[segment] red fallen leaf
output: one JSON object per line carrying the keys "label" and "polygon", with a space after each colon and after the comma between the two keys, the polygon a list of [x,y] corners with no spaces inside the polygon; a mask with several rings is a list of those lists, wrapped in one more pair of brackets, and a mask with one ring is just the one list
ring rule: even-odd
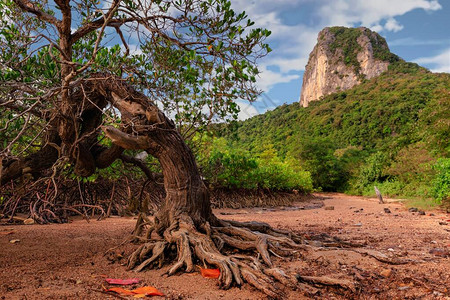
{"label": "red fallen leaf", "polygon": [[149,286],[146,286],[132,290],[135,294],[144,294],[147,296],[164,296],[164,294],[157,289],[153,287]]}
{"label": "red fallen leaf", "polygon": [[117,279],[108,278],[104,279],[110,284],[119,285],[129,285],[136,284],[140,282],[140,279],[136,278],[128,279]]}
{"label": "red fallen leaf", "polygon": [[114,287],[109,289],[104,288],[106,292],[115,292],[121,295],[131,295],[136,296],[134,295],[159,296],[164,296],[164,294],[155,288],[149,286],[146,286],[132,290],[130,290],[118,287]]}
{"label": "red fallen leaf", "polygon": [[205,269],[201,268],[201,275],[205,278],[219,278],[220,274],[220,270],[218,269]]}

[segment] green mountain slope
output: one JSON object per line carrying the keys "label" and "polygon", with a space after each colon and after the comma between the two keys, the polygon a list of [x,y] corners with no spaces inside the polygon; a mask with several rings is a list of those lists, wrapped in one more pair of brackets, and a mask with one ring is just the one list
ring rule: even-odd
{"label": "green mountain slope", "polygon": [[434,74],[414,64],[398,61],[389,66],[389,70],[378,77],[363,83],[349,90],[329,95],[305,108],[301,107],[296,103],[289,105],[282,105],[274,110],[242,122],[237,122],[228,126],[222,126],[218,132],[233,148],[246,150],[256,157],[268,148],[273,147],[282,159],[291,158],[297,159],[302,167],[311,173],[315,187],[327,190],[351,191],[361,193],[373,189],[373,184],[383,185],[388,193],[396,195],[415,195],[428,197],[433,193],[431,181],[437,176],[433,165],[442,164],[442,159],[438,162],[439,158],[448,158],[449,153],[450,103],[450,74]]}

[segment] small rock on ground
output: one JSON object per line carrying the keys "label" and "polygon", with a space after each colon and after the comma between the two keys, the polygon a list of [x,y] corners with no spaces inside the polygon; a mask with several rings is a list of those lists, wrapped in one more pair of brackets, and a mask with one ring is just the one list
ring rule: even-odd
{"label": "small rock on ground", "polygon": [[390,269],[383,269],[380,273],[380,275],[386,278],[388,277],[392,274],[392,270]]}

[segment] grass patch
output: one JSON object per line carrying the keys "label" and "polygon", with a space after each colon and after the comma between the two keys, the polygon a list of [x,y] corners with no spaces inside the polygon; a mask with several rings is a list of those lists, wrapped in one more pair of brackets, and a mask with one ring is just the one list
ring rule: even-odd
{"label": "grass patch", "polygon": [[440,208],[440,204],[430,198],[412,198],[410,199],[401,199],[405,201],[402,201],[408,209],[409,208],[413,207],[418,208],[424,210],[436,209]]}

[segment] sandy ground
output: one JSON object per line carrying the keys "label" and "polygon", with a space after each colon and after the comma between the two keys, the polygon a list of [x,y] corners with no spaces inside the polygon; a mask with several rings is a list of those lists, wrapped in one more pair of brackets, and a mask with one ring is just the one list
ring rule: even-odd
{"label": "sandy ground", "polygon": [[[377,200],[338,194],[316,194],[315,198],[306,202],[295,203],[294,207],[283,207],[271,209],[256,208],[235,210],[225,209],[214,211],[221,218],[242,221],[263,221],[280,228],[293,230],[311,238],[324,233],[346,240],[358,241],[366,249],[375,249],[389,256],[411,261],[401,265],[390,265],[350,250],[316,250],[291,259],[277,259],[276,263],[283,266],[286,270],[304,275],[325,276],[356,282],[354,291],[341,288],[325,287],[307,288],[303,286],[294,291],[286,290],[286,299],[450,299],[450,215],[440,211],[427,211],[424,215],[409,211],[400,203],[378,204]],[[8,225],[0,223],[0,292],[0,299],[119,299],[116,297],[102,293],[103,287],[109,287],[103,278],[140,278],[143,282],[137,286],[148,285],[156,287],[165,294],[167,299],[267,299],[264,295],[248,285],[224,291],[217,288],[217,280],[202,278],[199,273],[183,274],[170,277],[161,276],[167,268],[137,273],[127,271],[123,264],[125,259],[112,262],[111,257],[103,255],[107,250],[120,244],[132,230],[136,221],[132,218],[110,218],[102,221],[74,219],[70,224],[54,225]],[[116,253],[126,255],[136,248],[135,244],[119,247]],[[14,244],[10,240],[20,240]],[[153,297],[160,300],[165,297]]]}

